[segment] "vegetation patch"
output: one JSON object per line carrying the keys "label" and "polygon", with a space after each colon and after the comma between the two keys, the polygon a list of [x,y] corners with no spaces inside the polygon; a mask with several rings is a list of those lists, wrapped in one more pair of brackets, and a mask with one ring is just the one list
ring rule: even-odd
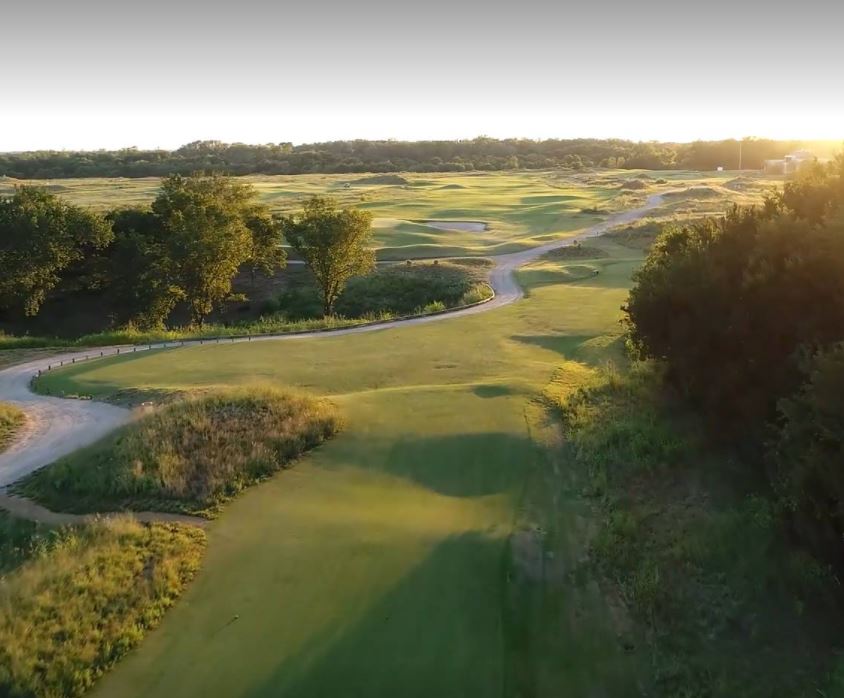
{"label": "vegetation patch", "polygon": [[575,259],[595,259],[608,257],[609,253],[605,250],[599,247],[587,246],[577,242],[574,244],[552,250],[543,255],[542,259],[550,261],[565,261]]}
{"label": "vegetation patch", "polygon": [[[88,525],[52,532],[28,560],[0,580],[0,695],[27,697],[76,697],[87,691],[99,676],[139,643],[146,631],[155,626],[197,572],[205,545],[205,534],[198,528],[179,525],[143,525],[128,517],[99,521]],[[27,538],[28,525],[0,520],[3,535],[12,527],[14,538]]]}
{"label": "vegetation patch", "polygon": [[4,451],[12,442],[16,434],[25,422],[25,415],[20,409],[13,405],[8,403],[0,402],[0,452]]}
{"label": "vegetation patch", "polygon": [[392,312],[400,315],[429,310],[435,304],[443,309],[472,303],[491,296],[492,292],[485,280],[492,262],[477,260],[468,264],[445,262],[417,262],[389,266],[377,270],[369,275],[352,280],[338,302],[338,310],[342,315],[359,316],[369,313]]}
{"label": "vegetation patch", "polygon": [[335,435],[340,426],[334,407],[327,401],[273,390],[252,388],[206,394],[164,406],[91,447],[78,451],[27,477],[16,489],[52,509],[76,512],[100,511],[104,509],[157,510],[213,516],[220,505],[248,486],[290,465],[297,457]]}
{"label": "vegetation patch", "polygon": [[570,453],[589,483],[587,491],[603,511],[603,523],[592,547],[592,560],[611,596],[622,598],[636,622],[636,628],[620,639],[626,650],[646,653],[651,672],[648,696],[742,696],[762,698],[841,694],[844,683],[836,684],[836,659],[840,644],[840,611],[833,598],[839,588],[831,573],[805,553],[789,544],[767,498],[752,494],[748,481],[735,478],[735,462],[729,453],[712,453],[703,448],[704,430],[693,416],[678,417],[677,405],[660,390],[661,382],[650,367],[640,365],[626,376],[612,370],[561,402]]}
{"label": "vegetation patch", "polygon": [[9,515],[4,511],[0,511],[0,574],[6,573],[31,556],[42,544],[46,529],[37,523],[20,519]]}

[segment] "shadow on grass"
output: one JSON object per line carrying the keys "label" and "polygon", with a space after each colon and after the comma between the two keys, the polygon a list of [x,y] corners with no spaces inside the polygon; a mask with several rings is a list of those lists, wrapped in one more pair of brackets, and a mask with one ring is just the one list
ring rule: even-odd
{"label": "shadow on grass", "polygon": [[344,628],[329,628],[294,656],[285,658],[266,680],[247,694],[252,698],[294,696],[298,698],[340,696],[347,698],[424,698],[458,696],[500,696],[504,675],[504,633],[501,611],[505,582],[504,569],[505,543],[474,532],[446,539],[431,551],[427,558],[355,622]]}
{"label": "shadow on grass", "polygon": [[388,451],[385,468],[390,474],[410,480],[440,494],[456,497],[477,497],[514,492],[521,486],[531,467],[536,463],[537,447],[530,439],[503,433],[477,433],[422,440],[416,439],[399,440]]}

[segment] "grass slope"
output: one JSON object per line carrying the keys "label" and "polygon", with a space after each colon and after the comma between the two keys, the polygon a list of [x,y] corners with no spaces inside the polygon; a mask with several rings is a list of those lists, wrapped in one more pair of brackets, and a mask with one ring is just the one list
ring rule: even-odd
{"label": "grass slope", "polygon": [[25,421],[25,415],[20,409],[11,404],[0,402],[0,452],[4,451],[12,442],[16,434],[23,425]]}
{"label": "grass slope", "polygon": [[269,389],[235,390],[230,389],[173,402],[129,425],[95,445],[76,452],[47,467],[36,471],[17,486],[17,490],[55,510],[82,512],[121,509],[172,511],[206,515],[213,515],[220,505],[245,488],[287,466],[297,457],[333,436],[340,426],[334,407],[326,401]]}
{"label": "grass slope", "polygon": [[[98,522],[78,528],[61,530],[44,539],[39,549],[0,580],[0,695],[47,698],[81,696],[95,680],[139,642],[147,630],[159,623],[165,610],[172,605],[196,572],[205,546],[205,534],[199,529],[174,525],[142,525],[128,518]],[[1,521],[5,530],[13,525],[19,532],[22,525]]]}
{"label": "grass slope", "polygon": [[[224,385],[291,384],[332,398],[348,417],[347,429],[296,468],[238,496],[209,531],[209,553],[201,575],[160,629],[100,685],[102,696],[394,696],[431,696],[507,695],[634,695],[639,660],[616,639],[623,614],[606,604],[593,580],[582,572],[582,552],[593,525],[576,483],[558,478],[569,466],[555,456],[558,436],[537,403],[547,385],[574,385],[616,348],[617,323],[629,276],[640,260],[623,248],[608,246],[605,258],[576,261],[601,271],[597,276],[558,275],[568,263],[547,260],[519,274],[529,287],[529,299],[495,312],[420,326],[341,337],[181,349],[75,367],[44,379],[46,389],[106,396],[123,389],[174,390]],[[564,362],[570,369],[563,377],[557,370]]]}

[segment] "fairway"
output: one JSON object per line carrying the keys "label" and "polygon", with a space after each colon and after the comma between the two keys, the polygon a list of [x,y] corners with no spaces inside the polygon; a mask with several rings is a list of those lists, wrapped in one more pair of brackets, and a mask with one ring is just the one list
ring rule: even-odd
{"label": "fairway", "polygon": [[[758,174],[665,172],[611,170],[581,171],[540,170],[536,171],[452,173],[410,173],[385,179],[366,175],[254,175],[237,178],[255,187],[260,200],[275,212],[290,213],[300,208],[307,196],[328,194],[344,204],[372,212],[378,257],[383,260],[506,254],[572,236],[576,231],[603,221],[609,213],[634,208],[644,203],[648,195],[668,190],[688,189],[690,193],[677,196],[665,205],[660,215],[682,218],[689,214],[722,213],[730,202],[746,204],[761,203],[762,196],[776,181]],[[149,205],[155,196],[162,180],[155,178],[122,179],[88,178],[27,181],[75,203],[102,210],[116,207]],[[485,230],[445,229],[428,223],[442,220],[485,223]],[[0,180],[0,195],[12,192],[16,180]]]}
{"label": "fairway", "polygon": [[[609,256],[575,263],[539,261],[519,273],[529,295],[523,302],[482,315],[344,337],[162,351],[132,360],[110,360],[54,374],[48,380],[50,389],[104,395],[124,387],[163,388],[264,383],[297,386],[332,398],[349,420],[343,434],[295,467],[239,497],[209,529],[208,558],[196,582],[160,627],[97,688],[100,696],[375,696],[560,695],[624,696],[633,692],[638,659],[621,648],[618,613],[607,607],[595,582],[578,571],[588,539],[590,513],[554,447],[558,436],[537,401],[543,391],[570,390],[616,350],[617,322],[630,274],[641,259],[625,248],[601,242]],[[601,273],[582,280],[584,265]]]}

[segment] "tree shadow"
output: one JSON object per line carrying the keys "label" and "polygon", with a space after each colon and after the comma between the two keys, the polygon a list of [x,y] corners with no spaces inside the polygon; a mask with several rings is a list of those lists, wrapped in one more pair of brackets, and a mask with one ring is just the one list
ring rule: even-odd
{"label": "tree shadow", "polygon": [[504,668],[504,632],[501,609],[504,587],[504,542],[475,532],[449,538],[434,548],[428,557],[354,624],[344,629],[328,628],[294,656],[286,657],[263,683],[248,693],[251,698],[286,696],[325,698],[338,695],[347,698],[425,698],[452,696],[493,696],[501,693]]}
{"label": "tree shadow", "polygon": [[390,474],[410,480],[442,495],[457,497],[478,497],[515,491],[523,482],[529,469],[536,461],[537,447],[530,439],[505,433],[485,432],[487,433],[464,434],[424,440],[414,439],[399,440],[389,448],[384,467]]}

